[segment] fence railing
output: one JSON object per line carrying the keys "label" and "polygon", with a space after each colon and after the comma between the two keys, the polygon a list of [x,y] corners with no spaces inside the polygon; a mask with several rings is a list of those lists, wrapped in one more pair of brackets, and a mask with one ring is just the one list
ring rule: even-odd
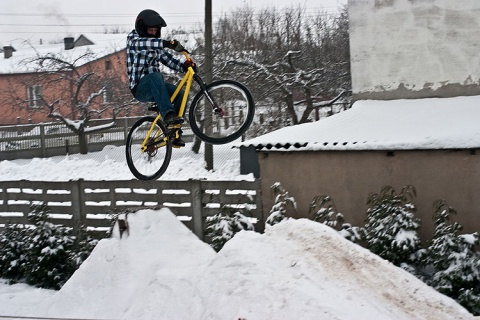
{"label": "fence railing", "polygon": [[50,222],[73,228],[75,232],[79,232],[79,227],[84,226],[91,232],[103,234],[109,230],[113,213],[127,211],[137,208],[154,208],[167,207],[188,227],[201,239],[205,237],[205,217],[219,213],[223,206],[240,209],[249,209],[252,218],[256,221],[255,226],[256,231],[263,231],[263,211],[260,190],[260,180],[250,181],[214,181],[200,180],[178,181],[141,181],[135,180],[113,181],[88,181],[80,179],[75,181],[57,182],[31,181],[0,181],[0,231],[8,224],[30,224],[27,217],[32,204],[46,204],[51,210]]}
{"label": "fence railing", "polygon": [[[36,157],[44,158],[45,157],[79,153],[80,149],[78,136],[63,124],[56,122],[32,124],[26,124],[7,126],[0,126],[0,160],[29,159]],[[96,132],[87,133],[87,144],[89,152],[99,151],[108,145],[114,145],[118,146],[125,145],[126,138],[129,128],[141,117],[127,117],[115,119],[115,126]],[[112,122],[112,119],[91,120],[90,127],[98,126],[104,124]],[[187,140],[191,134],[191,130],[185,129],[184,134]]]}

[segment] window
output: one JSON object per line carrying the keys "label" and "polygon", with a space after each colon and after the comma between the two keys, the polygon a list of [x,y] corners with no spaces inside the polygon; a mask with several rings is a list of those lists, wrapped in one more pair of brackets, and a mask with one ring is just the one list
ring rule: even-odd
{"label": "window", "polygon": [[39,85],[35,85],[33,86],[29,86],[28,89],[28,103],[29,107],[34,108],[40,108],[42,105],[42,87]]}
{"label": "window", "polygon": [[106,60],[105,63],[105,70],[111,70],[112,68],[112,64],[110,60]]}
{"label": "window", "polygon": [[103,103],[106,104],[113,102],[113,92],[112,87],[110,83],[106,83],[104,88],[105,88],[104,92],[103,93]]}

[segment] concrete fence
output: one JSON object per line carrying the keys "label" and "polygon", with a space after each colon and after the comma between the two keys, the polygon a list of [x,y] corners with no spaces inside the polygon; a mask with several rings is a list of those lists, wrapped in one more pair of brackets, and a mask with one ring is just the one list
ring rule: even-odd
{"label": "concrete fence", "polygon": [[73,228],[76,233],[80,226],[86,226],[89,231],[96,233],[104,234],[109,230],[113,214],[143,208],[153,208],[168,207],[188,227],[201,239],[204,239],[205,229],[205,218],[220,212],[222,207],[227,207],[237,209],[248,209],[253,220],[257,231],[264,231],[262,201],[260,190],[260,180],[250,181],[212,181],[200,180],[178,181],[144,181],[134,180],[112,181],[88,181],[80,179],[63,182],[25,181],[0,181],[0,232],[8,224],[29,224],[27,217],[32,204],[46,204],[51,210],[50,222]]}

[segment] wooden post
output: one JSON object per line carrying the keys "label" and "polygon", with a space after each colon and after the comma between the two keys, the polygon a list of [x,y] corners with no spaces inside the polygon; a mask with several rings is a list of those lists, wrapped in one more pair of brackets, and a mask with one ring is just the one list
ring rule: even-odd
{"label": "wooden post", "polygon": [[124,144],[126,144],[128,133],[129,132],[128,119],[127,117],[124,117]]}
{"label": "wooden post", "polygon": [[44,158],[46,157],[46,141],[45,130],[45,126],[44,124],[40,124],[40,135],[41,153],[41,157]]}
{"label": "wooden post", "polygon": [[85,205],[83,199],[83,179],[79,179],[78,181],[72,180],[69,181],[71,193],[72,205],[72,216],[74,233],[77,237],[81,234],[80,230],[82,226],[86,226],[86,220]]}
{"label": "wooden post", "polygon": [[[212,82],[213,78],[213,50],[212,33],[213,35],[212,26],[212,0],[205,0],[205,54],[206,56],[204,68],[206,72],[205,73],[205,81],[208,85]],[[205,153],[204,156],[207,170],[213,170],[214,165],[213,148],[212,144],[205,143],[204,146]],[[213,111],[206,105],[204,109],[206,119],[210,119],[213,115]],[[211,125],[208,123],[204,130],[212,130]]]}
{"label": "wooden post", "polygon": [[204,218],[202,198],[203,198],[203,192],[201,186],[201,180],[190,180],[191,186],[190,193],[192,201],[192,213],[193,231],[202,242],[204,238]]}
{"label": "wooden post", "polygon": [[256,214],[257,222],[255,226],[256,232],[263,233],[265,229],[265,218],[263,210],[263,205],[261,187],[261,180],[257,179],[253,182],[254,188],[256,191],[255,201],[256,205]]}

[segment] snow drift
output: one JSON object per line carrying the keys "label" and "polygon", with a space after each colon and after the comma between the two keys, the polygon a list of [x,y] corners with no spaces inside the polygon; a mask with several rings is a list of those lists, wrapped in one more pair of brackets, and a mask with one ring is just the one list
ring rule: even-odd
{"label": "snow drift", "polygon": [[309,220],[289,220],[270,228],[263,234],[252,232],[241,232],[228,242],[220,252],[216,253],[180,222],[168,208],[157,211],[145,210],[127,216],[131,231],[121,239],[117,231],[112,238],[101,240],[91,255],[64,286],[48,303],[44,316],[57,317],[120,319],[277,319],[470,319],[474,317],[451,299],[438,293],[408,273],[338,235],[333,229]]}

